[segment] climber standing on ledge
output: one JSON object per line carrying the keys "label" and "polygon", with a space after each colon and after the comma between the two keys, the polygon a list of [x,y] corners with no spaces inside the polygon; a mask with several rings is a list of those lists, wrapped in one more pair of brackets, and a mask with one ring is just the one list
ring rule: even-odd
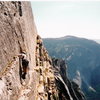
{"label": "climber standing on ledge", "polygon": [[29,63],[29,62],[26,58],[26,53],[24,52],[23,51],[20,55],[19,53],[20,63],[21,69],[20,67],[21,71],[21,75],[20,76],[24,79],[26,79],[26,75],[29,69],[29,65],[28,67]]}

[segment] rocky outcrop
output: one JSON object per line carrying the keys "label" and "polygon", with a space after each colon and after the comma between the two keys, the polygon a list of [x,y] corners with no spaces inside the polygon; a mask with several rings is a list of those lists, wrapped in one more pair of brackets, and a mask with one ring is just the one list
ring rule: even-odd
{"label": "rocky outcrop", "polygon": [[59,98],[58,96],[59,100],[86,100],[84,93],[81,91],[80,86],[80,85],[75,82],[68,79],[68,76],[66,70],[67,72],[67,68],[64,60],[58,59],[53,58],[53,62],[54,70],[55,68],[54,74],[56,81],[56,85],[59,92],[58,91],[59,95]]}
{"label": "rocky outcrop", "polygon": [[[37,36],[37,31],[34,23],[34,19],[32,15],[31,7],[29,2],[23,2],[19,1],[13,2],[15,1],[7,2],[0,2],[0,58],[0,100],[85,100],[81,97],[83,97],[83,95],[78,87],[79,86],[73,86],[77,84],[72,84],[66,76],[66,69],[65,64],[62,60],[61,62],[54,60],[52,62],[52,60],[49,56],[47,51],[43,45],[42,40],[38,34]],[[75,98],[79,98],[80,99],[75,99]]]}

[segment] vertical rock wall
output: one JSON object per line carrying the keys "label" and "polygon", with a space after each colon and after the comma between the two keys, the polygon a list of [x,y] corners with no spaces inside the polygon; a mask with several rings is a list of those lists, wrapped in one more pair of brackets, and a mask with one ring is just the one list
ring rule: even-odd
{"label": "vertical rock wall", "polygon": [[[9,2],[0,2],[0,54],[1,58],[0,63],[0,100],[50,100],[50,98],[54,98],[55,95],[57,95],[56,90],[55,82],[54,73],[52,69],[52,65],[51,64],[52,62],[47,52],[42,43],[42,42],[41,38],[37,35],[37,31],[35,26],[34,21],[32,14],[31,7],[29,2],[22,2],[20,1],[16,2],[13,1]],[[22,61],[20,57],[20,56],[23,52],[26,53],[26,58],[29,62],[28,69],[25,79],[23,79],[22,74],[24,70],[23,71]]]}
{"label": "vertical rock wall", "polygon": [[[37,75],[36,72],[34,72],[33,68],[36,66],[35,61],[35,55],[36,39],[37,31],[35,26],[33,17],[30,3],[28,2],[22,2],[20,1],[16,2],[12,1],[10,2],[0,2],[0,80],[1,78],[0,83],[0,100],[23,100],[20,98],[24,98],[24,100],[30,97],[35,98],[36,94]],[[25,80],[21,80],[20,71],[20,63],[18,55],[23,51],[26,52],[26,57],[28,61],[29,59],[29,71]],[[28,97],[24,95],[29,95],[31,94],[33,95]],[[29,88],[31,89],[28,89]]]}
{"label": "vertical rock wall", "polygon": [[37,90],[38,94],[36,100],[57,100],[58,94],[56,85],[55,80],[54,72],[52,64],[52,61],[48,54],[47,50],[44,48],[42,41],[40,37],[41,36],[37,36],[37,40],[36,43],[37,41],[36,50],[36,67],[34,69],[38,74],[39,75],[39,79],[37,87]]}
{"label": "vertical rock wall", "polygon": [[[64,62],[57,63],[54,59],[53,63],[52,61],[48,54],[47,50],[45,49],[43,45],[42,40],[38,34],[37,36],[37,31],[34,23],[34,19],[32,13],[31,6],[29,2],[14,1],[10,1],[8,2],[0,2],[0,100],[86,100],[79,97],[77,97],[81,94],[77,90],[77,88],[73,88],[70,82],[66,76],[66,68],[63,63]],[[75,93],[70,93],[74,91],[75,92],[76,90],[77,94],[75,96]],[[74,99],[76,98],[74,97],[78,98],[80,99]]]}

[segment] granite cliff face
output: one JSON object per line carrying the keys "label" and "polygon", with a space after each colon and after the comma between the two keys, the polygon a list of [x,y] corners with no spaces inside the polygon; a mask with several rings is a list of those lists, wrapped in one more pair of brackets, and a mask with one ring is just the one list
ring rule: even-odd
{"label": "granite cliff face", "polygon": [[[0,57],[1,55],[0,64],[0,78],[1,76],[0,84],[1,88],[0,86],[1,93],[0,91],[0,100],[23,100],[19,98],[29,99],[34,98],[37,95],[36,90],[38,77],[37,79],[37,73],[32,69],[36,66],[35,61],[35,56],[36,38],[37,33],[33,19],[30,3],[28,2],[22,2],[18,1],[20,2],[0,2]],[[29,72],[25,81],[25,85],[24,87],[21,83],[20,70],[20,63],[18,55],[23,51],[24,51],[28,54],[26,54],[27,58],[29,61]],[[33,94],[32,96],[28,96],[26,95],[30,95]]]}
{"label": "granite cliff face", "polygon": [[13,2],[0,2],[0,100],[85,100],[84,95],[81,91],[78,85],[74,82],[69,81],[69,80],[66,75],[66,69],[64,61],[59,61],[55,59],[52,60],[49,56],[47,51],[43,45],[42,40],[38,34],[37,36],[37,31],[34,23],[34,19],[32,15],[31,6],[29,2],[25,2],[17,1],[16,2],[12,1]]}

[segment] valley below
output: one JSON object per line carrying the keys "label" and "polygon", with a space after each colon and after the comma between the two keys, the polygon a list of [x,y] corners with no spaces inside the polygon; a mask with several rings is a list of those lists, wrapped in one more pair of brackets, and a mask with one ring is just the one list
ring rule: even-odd
{"label": "valley below", "polygon": [[80,83],[79,83],[87,98],[87,100],[99,100],[100,98],[100,79],[99,81],[100,73],[100,44],[92,40],[89,40],[84,38],[80,38],[72,36],[64,36],[66,37],[56,38],[50,38],[44,39],[44,44],[48,51],[51,57],[58,58],[62,58],[66,63],[68,69],[66,70],[68,73],[68,77],[69,75],[70,79],[74,80],[75,77],[78,76],[78,80],[80,80]]}

